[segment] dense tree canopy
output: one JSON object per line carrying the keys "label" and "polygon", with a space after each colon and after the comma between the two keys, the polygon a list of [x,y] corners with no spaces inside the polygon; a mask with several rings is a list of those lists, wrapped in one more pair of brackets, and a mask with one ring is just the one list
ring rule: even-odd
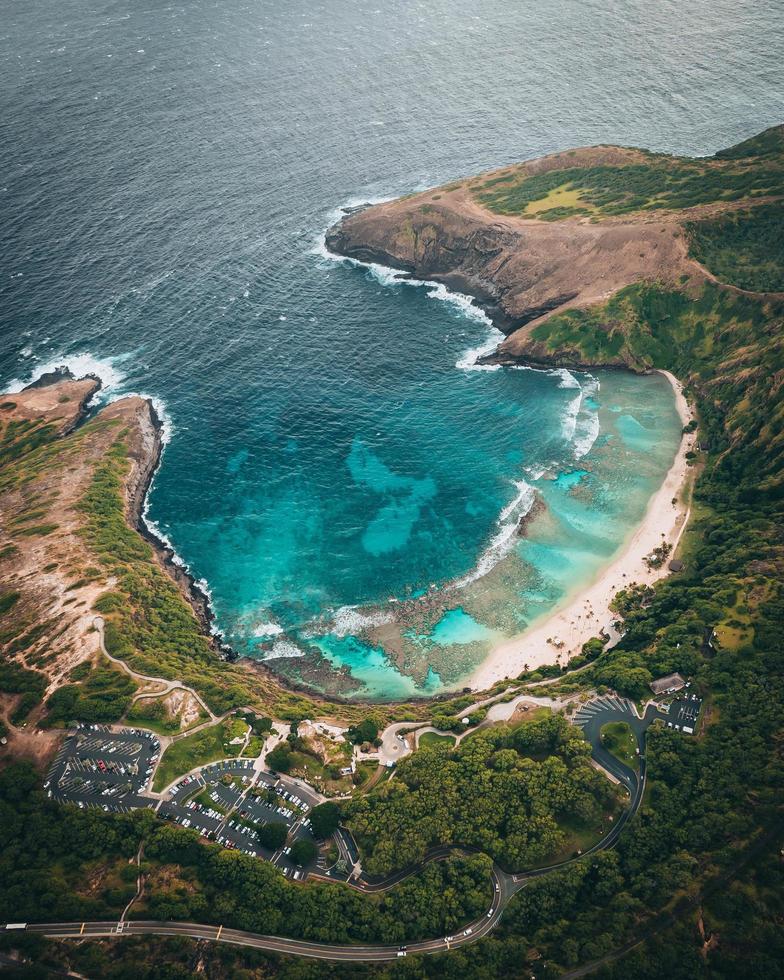
{"label": "dense tree canopy", "polygon": [[589,764],[590,749],[581,734],[559,715],[511,728],[494,728],[478,732],[455,749],[441,745],[423,748],[397,766],[395,779],[368,795],[352,800],[346,807],[346,820],[366,856],[364,868],[378,875],[421,861],[430,847],[446,844],[461,844],[476,847],[496,858],[503,866],[517,870],[539,862],[561,849],[568,839],[558,822],[564,818],[583,823],[596,822],[615,799],[614,787]]}

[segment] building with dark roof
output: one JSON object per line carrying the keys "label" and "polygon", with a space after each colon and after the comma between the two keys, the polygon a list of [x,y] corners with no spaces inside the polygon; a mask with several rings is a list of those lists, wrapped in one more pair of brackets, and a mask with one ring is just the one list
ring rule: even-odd
{"label": "building with dark roof", "polygon": [[683,677],[679,673],[674,673],[658,679],[651,682],[650,686],[654,694],[660,695],[673,693],[684,688],[686,683]]}

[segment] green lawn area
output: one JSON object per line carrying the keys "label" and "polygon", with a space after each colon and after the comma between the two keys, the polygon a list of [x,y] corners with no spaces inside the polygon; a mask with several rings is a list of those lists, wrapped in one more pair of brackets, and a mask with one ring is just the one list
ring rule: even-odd
{"label": "green lawn area", "polygon": [[569,859],[580,853],[584,853],[597,843],[608,833],[612,826],[611,815],[615,821],[618,817],[619,807],[605,812],[601,819],[602,833],[598,821],[581,821],[575,817],[569,818],[563,818],[558,821],[559,826],[566,836],[563,845],[556,851],[532,867],[546,867]]}
{"label": "green lawn area", "polygon": [[242,753],[242,756],[248,758],[257,758],[260,754],[264,745],[264,740],[261,736],[252,735],[249,740],[248,744]]}
{"label": "green lawn area", "polygon": [[221,723],[202,730],[172,743],[165,752],[155,775],[153,787],[156,791],[162,789],[179,776],[183,775],[196,766],[203,765],[219,759],[235,757],[239,748],[228,743],[233,736],[231,719]]}
{"label": "green lawn area", "polygon": [[602,726],[600,733],[604,747],[618,759],[636,772],[639,770],[639,758],[636,753],[637,741],[629,725],[625,722],[612,722]]}
{"label": "green lawn area", "polygon": [[419,748],[441,743],[455,744],[455,738],[450,735],[443,735],[433,732],[424,732],[419,738],[418,744]]}

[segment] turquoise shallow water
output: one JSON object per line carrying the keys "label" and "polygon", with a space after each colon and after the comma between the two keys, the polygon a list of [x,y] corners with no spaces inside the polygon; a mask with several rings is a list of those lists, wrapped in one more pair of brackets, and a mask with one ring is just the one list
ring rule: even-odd
{"label": "turquoise shallow water", "polygon": [[[458,685],[495,636],[517,631],[594,573],[630,532],[671,459],[678,427],[663,379],[466,368],[469,352],[488,343],[488,326],[428,287],[403,286],[319,254],[318,239],[339,205],[407,192],[478,170],[580,144],[610,141],[678,152],[709,153],[779,120],[782,86],[775,40],[782,32],[778,4],[693,3],[550,3],[520,2],[348,3],[189,2],[138,7],[115,0],[33,0],[6,6],[0,38],[0,132],[5,157],[0,182],[0,379],[23,381],[52,363],[99,370],[110,384],[103,398],[137,390],[160,399],[172,432],[148,514],[211,592],[219,626],[238,651],[266,658],[283,673],[344,694],[394,697]],[[548,505],[521,540],[515,533],[534,488]]]}

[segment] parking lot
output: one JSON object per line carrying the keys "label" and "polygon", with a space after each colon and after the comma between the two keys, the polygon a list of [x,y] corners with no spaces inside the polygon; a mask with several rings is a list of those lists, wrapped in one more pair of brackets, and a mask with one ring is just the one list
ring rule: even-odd
{"label": "parking lot", "polygon": [[[124,812],[144,807],[156,809],[160,816],[196,831],[205,838],[275,864],[286,877],[301,881],[317,866],[299,867],[290,858],[292,844],[300,838],[313,840],[307,814],[322,800],[312,789],[296,779],[257,771],[252,759],[233,759],[212,763],[178,781],[162,800],[148,794],[160,750],[159,740],[152,732],[138,729],[115,731],[104,725],[81,725],[67,738],[49,770],[43,787],[50,798],[62,803],[73,803],[81,808],[98,807],[106,811]],[[284,823],[288,831],[287,841],[276,852],[260,844],[259,831],[268,823]]]}
{"label": "parking lot", "polygon": [[689,734],[694,734],[702,704],[702,699],[687,691],[680,694],[668,705],[662,707],[660,716],[666,727]]}
{"label": "parking lot", "polygon": [[60,802],[72,802],[81,808],[99,807],[106,811],[125,812],[135,808],[155,806],[155,801],[140,794],[148,788],[159,752],[159,742],[155,735],[145,731],[130,729],[117,733],[102,725],[82,725],[65,742],[50,768],[44,787],[49,797]]}
{"label": "parking lot", "polygon": [[[204,767],[199,773],[187,776],[173,787],[167,799],[160,805],[159,814],[227,847],[267,860],[279,867],[285,876],[297,880],[303,880],[311,868],[298,868],[290,858],[291,847],[295,840],[302,838],[312,839],[307,814],[319,799],[311,792],[307,792],[290,780],[254,771],[252,760],[227,760]],[[270,851],[259,842],[259,831],[266,823],[285,823],[289,833],[286,843],[278,851]]]}

